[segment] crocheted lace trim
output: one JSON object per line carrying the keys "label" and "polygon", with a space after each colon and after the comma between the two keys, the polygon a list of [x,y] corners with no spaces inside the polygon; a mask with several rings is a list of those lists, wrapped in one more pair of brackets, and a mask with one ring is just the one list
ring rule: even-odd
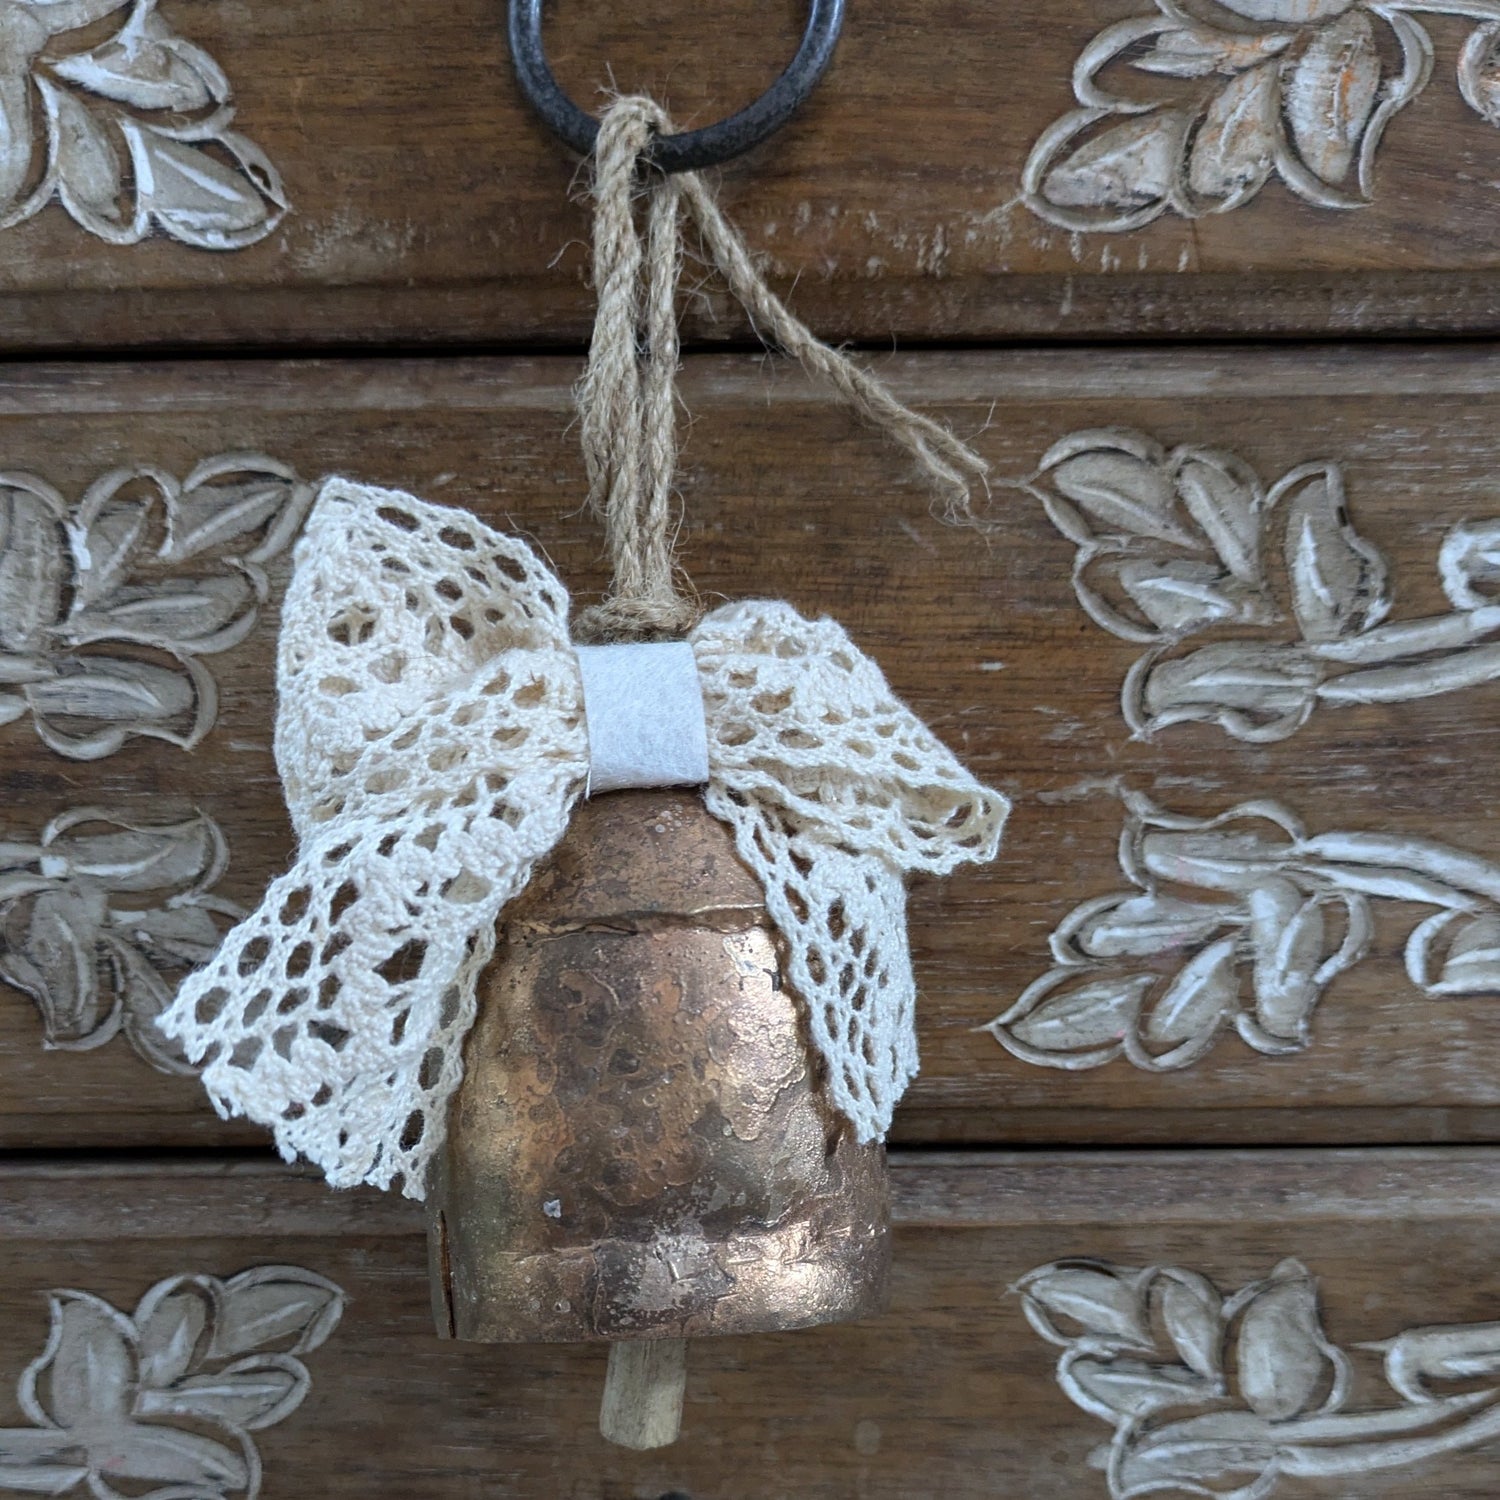
{"label": "crocheted lace trim", "polygon": [[[188,978],[159,1024],[201,1067],[216,1108],[270,1125],[284,1157],[307,1156],[339,1187],[366,1181],[420,1198],[461,1071],[462,1043],[474,1018],[476,978],[493,953],[496,918],[562,836],[587,779],[589,756],[579,668],[567,632],[568,594],[525,543],[496,533],[466,513],[341,479],[324,484],[298,547],[279,642],[276,756],[299,845],[297,859],[206,967]],[[737,850],[761,881],[836,1104],[864,1140],[880,1138],[917,1063],[903,874],[938,873],[994,856],[1009,804],[979,784],[891,693],[878,669],[834,622],[805,620],[784,603],[752,601],[713,611],[690,636],[702,680],[709,741],[708,808],[732,829]]]}

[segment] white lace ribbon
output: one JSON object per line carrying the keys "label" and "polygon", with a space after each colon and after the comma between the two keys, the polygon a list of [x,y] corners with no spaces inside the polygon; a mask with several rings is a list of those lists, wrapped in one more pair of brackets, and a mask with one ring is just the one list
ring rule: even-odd
{"label": "white lace ribbon", "polygon": [[[188,977],[158,1025],[186,1048],[220,1114],[240,1114],[272,1127],[281,1154],[312,1159],[335,1186],[401,1183],[406,1196],[420,1198],[461,1070],[462,1043],[475,1015],[475,980],[493,951],[496,918],[562,836],[589,774],[589,745],[578,659],[567,635],[567,591],[524,542],[497,534],[467,513],[335,478],[322,487],[296,552],[279,641],[276,756],[299,846],[296,860],[205,968]],[[834,1102],[863,1140],[881,1138],[917,1062],[903,882],[908,870],[939,874],[996,854],[1008,802],[979,784],[889,690],[879,670],[831,620],[807,621],[783,602],[749,601],[712,611],[692,632],[708,738],[707,808],[730,827],[739,853],[761,880]]]}

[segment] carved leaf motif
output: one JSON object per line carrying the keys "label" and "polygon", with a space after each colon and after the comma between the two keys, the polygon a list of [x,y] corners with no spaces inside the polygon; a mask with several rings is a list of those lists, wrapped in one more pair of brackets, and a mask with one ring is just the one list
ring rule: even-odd
{"label": "carved leaf motif", "polygon": [[1161,1279],[1161,1307],[1163,1323],[1176,1351],[1187,1367],[1205,1379],[1217,1382],[1220,1374],[1223,1321],[1220,1297],[1207,1278],[1176,1268],[1163,1272]]}
{"label": "carved leaf motif", "polygon": [[192,112],[229,99],[229,84],[223,73],[205,52],[173,34],[154,9],[137,7],[120,33],[93,50],[62,59],[50,65],[55,74],[100,97],[149,111]]}
{"label": "carved leaf motif", "polygon": [[184,481],[181,494],[169,501],[167,537],[160,554],[163,562],[176,563],[246,542],[255,543],[243,556],[248,563],[262,563],[285,549],[301,526],[314,491],[289,468],[261,455],[225,455],[199,466]]}
{"label": "carved leaf motif", "polygon": [[1188,158],[1188,183],[1193,192],[1232,205],[1256,193],[1271,174],[1276,154],[1279,65],[1270,60],[1233,78],[1212,100],[1197,131]]}
{"label": "carved leaf motif", "polygon": [[138,1333],[141,1384],[146,1388],[159,1389],[169,1386],[206,1361],[211,1330],[218,1320],[221,1297],[219,1281],[210,1277],[177,1277],[154,1285],[137,1307],[134,1318]]}
{"label": "carved leaf motif", "polygon": [[64,1435],[48,1429],[0,1429],[0,1487],[26,1494],[63,1495],[87,1478],[87,1466],[78,1462],[82,1450]]}
{"label": "carved leaf motif", "polygon": [[1453,528],[1445,538],[1440,549],[1438,566],[1445,593],[1456,609],[1473,610],[1500,606],[1500,519],[1477,523],[1463,523]]}
{"label": "carved leaf motif", "polygon": [[[219,1495],[249,1491],[256,1469],[242,1452],[219,1440],[181,1429],[132,1423],[118,1435],[112,1455],[96,1458],[97,1471],[105,1481],[121,1480],[191,1486],[193,1494]],[[247,1440],[234,1433],[242,1446]]]}
{"label": "carved leaf motif", "polygon": [[[1135,1442],[1117,1450],[1110,1469],[1111,1494],[1117,1500],[1128,1500],[1173,1490],[1202,1495],[1222,1495],[1225,1500],[1262,1500],[1274,1487],[1275,1444],[1261,1421],[1250,1424],[1235,1420],[1237,1414],[1184,1419],[1145,1433]],[[1249,1485],[1228,1490],[1224,1484],[1249,1479]],[[1242,1430],[1252,1424],[1252,1432]]]}
{"label": "carved leaf motif", "polygon": [[242,574],[226,574],[195,579],[167,578],[152,585],[118,589],[95,608],[71,613],[62,635],[73,646],[109,641],[126,641],[159,645],[182,654],[213,653],[227,649],[243,640],[256,623],[259,598],[251,580]]}
{"label": "carved leaf motif", "polygon": [[[1024,199],[1037,215],[1070,231],[1133,231],[1170,210],[1191,218],[1231,210],[1250,200],[1274,173],[1305,202],[1326,209],[1357,209],[1370,201],[1375,154],[1389,120],[1421,94],[1431,79],[1435,49],[1417,14],[1429,12],[1479,21],[1460,56],[1457,81],[1466,102],[1489,123],[1500,124],[1500,15],[1490,0],[1450,0],[1388,5],[1372,0],[1156,0],[1155,10],[1110,23],[1081,50],[1072,73],[1074,98],[1083,107],[1060,117],[1036,139],[1022,175]],[[1105,73],[1162,80],[1149,98],[1100,80]],[[1198,82],[1218,77],[1229,81],[1209,92]]]}
{"label": "carved leaf motif", "polygon": [[[11,869],[0,873],[0,902],[11,903],[22,897],[30,896],[51,889],[54,883],[46,877],[33,873]],[[19,861],[34,859],[39,852],[33,847],[25,853],[13,852],[24,850],[26,846],[4,845],[7,860],[13,858]]]}
{"label": "carved leaf motif", "polygon": [[[194,699],[191,682],[182,675],[149,662],[99,657],[80,658],[73,670],[33,686],[27,693],[35,713],[47,719],[135,720],[160,724],[192,711]],[[59,739],[66,738],[62,731],[54,730]]]}
{"label": "carved leaf motif", "polygon": [[60,521],[63,510],[62,498],[49,488],[20,476],[0,476],[0,646],[11,652],[23,653],[38,650],[59,615],[65,563]]}
{"label": "carved leaf motif", "polygon": [[238,248],[242,245],[253,243],[279,224],[289,207],[289,202],[281,175],[269,158],[254,141],[236,131],[224,130],[213,138],[213,142],[234,161],[247,180],[252,183],[267,201],[268,210],[261,225],[220,245],[207,243],[204,248]]}
{"label": "carved leaf motif", "polygon": [[1364,942],[1357,942],[1351,952],[1328,952],[1327,900],[1320,896],[1306,897],[1290,879],[1271,879],[1250,893],[1254,953],[1255,1018],[1259,1028],[1268,1038],[1300,1045],[1307,1043],[1310,1016],[1329,980],[1364,953]]}
{"label": "carved leaf motif", "polygon": [[1219,31],[1205,26],[1187,25],[1164,30],[1156,36],[1150,49],[1132,60],[1132,66],[1144,71],[1169,76],[1188,78],[1237,73],[1285,50],[1292,38],[1286,33],[1255,36]]}
{"label": "carved leaf motif", "polygon": [[343,1295],[335,1283],[314,1273],[292,1266],[268,1266],[241,1273],[224,1284],[223,1310],[215,1331],[212,1350],[215,1357],[227,1357],[275,1347],[288,1354],[302,1354],[318,1348],[331,1335],[342,1313]]}
{"label": "carved leaf motif", "polygon": [[202,249],[238,249],[263,237],[278,218],[285,202],[279,178],[266,175],[270,165],[263,157],[239,150],[240,141],[226,133],[213,141],[232,156],[232,166],[205,148],[152,127],[126,120],[121,126],[130,151],[143,209],[174,237]]}
{"label": "carved leaf motif", "polygon": [[1011,1039],[1041,1053],[1069,1054],[1096,1047],[1117,1047],[1134,1029],[1143,1000],[1154,982],[1153,974],[1102,978],[1050,996],[1018,1016],[1008,1017],[1002,1022]]}
{"label": "carved leaf motif", "polygon": [[1451,909],[1433,915],[1412,932],[1407,951],[1407,968],[1414,982],[1432,996],[1500,995],[1500,915],[1490,910],[1473,916]]}
{"label": "carved leaf motif", "polygon": [[1146,642],[1174,640],[1214,625],[1270,623],[1277,611],[1260,575],[1260,533],[1265,498],[1252,472],[1234,456],[1201,448],[1180,448],[1168,453],[1139,434],[1109,429],[1077,433],[1055,445],[1044,458],[1033,486],[1054,525],[1079,546],[1073,579],[1080,602],[1097,623],[1121,638]]}
{"label": "carved leaf motif", "polygon": [[1073,148],[1059,159],[1044,163],[1040,194],[1045,201],[1064,209],[1111,210],[1131,214],[1158,209],[1169,200],[1177,172],[1187,120],[1178,110],[1163,110],[1128,118],[1092,133],[1085,133],[1099,116],[1094,110],[1067,119],[1073,130],[1063,143]]}
{"label": "carved leaf motif", "polygon": [[237,485],[224,485],[187,494],[175,509],[173,529],[163,555],[164,561],[181,561],[218,546],[222,546],[257,531],[281,511],[290,488],[289,483],[274,478]]}
{"label": "carved leaf motif", "polygon": [[1374,109],[1380,85],[1381,66],[1372,25],[1363,10],[1347,7],[1337,19],[1318,31],[1284,83],[1285,108],[1293,141],[1303,163],[1324,182],[1337,185],[1347,177],[1362,135]]}
{"label": "carved leaf motif", "polygon": [[1144,1033],[1147,1041],[1160,1044],[1209,1043],[1239,1007],[1238,942],[1233,936],[1209,945],[1185,964],[1150,1011]]}
{"label": "carved leaf motif", "polygon": [[1233,915],[1220,904],[1190,901],[1153,892],[1102,898],[1079,907],[1059,927],[1053,950],[1061,957],[1076,956],[1093,959],[1155,956],[1204,941],[1220,932]]}
{"label": "carved leaf motif", "polygon": [[1441,994],[1500,994],[1500,915],[1487,913],[1463,924],[1455,931],[1435,991]]}
{"label": "carved leaf motif", "polygon": [[52,1334],[45,1352],[28,1369],[22,1378],[35,1393],[33,1401],[51,1424],[66,1428],[127,1418],[134,1399],[137,1368],[134,1347],[134,1330],[129,1321],[103,1300],[83,1292],[60,1292],[51,1298]]}
{"label": "carved leaf motif", "polygon": [[[198,465],[183,484],[151,466],[117,467],[91,483],[72,513],[55,491],[30,475],[0,474],[0,684],[20,690],[0,693],[0,725],[30,715],[44,744],[71,759],[95,759],[112,754],[133,736],[148,736],[190,748],[210,729],[217,712],[216,684],[198,658],[232,648],[254,628],[269,588],[263,564],[287,548],[305,517],[313,489],[286,466],[261,454],[224,454]],[[193,573],[172,571],[192,562]]]}
{"label": "carved leaf motif", "polygon": [[69,528],[69,538],[75,569],[74,612],[85,612],[115,591],[138,563],[148,534],[155,499],[118,501],[114,494],[135,475],[131,470],[116,470],[91,486],[80,503],[75,521]]}
{"label": "carved leaf motif", "polygon": [[1185,635],[1209,625],[1253,621],[1259,616],[1254,597],[1226,584],[1222,569],[1215,564],[1187,558],[1151,559],[1126,558],[1112,561],[1114,572],[1128,597],[1157,631],[1171,635]]}
{"label": "carved leaf motif", "polygon": [[181,1052],[158,1031],[153,1022],[171,1001],[176,985],[163,972],[204,963],[218,947],[222,927],[238,909],[208,893],[227,864],[227,850],[218,827],[201,815],[170,826],[135,825],[87,807],[52,820],[37,843],[0,845],[0,978],[32,996],[40,1011],[49,1045],[78,1049],[101,1046],[122,1027],[133,1046],[150,1064],[170,1074],[191,1072]]}
{"label": "carved leaf motif", "polygon": [[1264,497],[1254,473],[1232,454],[1200,449],[1179,450],[1172,462],[1178,495],[1230,574],[1248,585],[1260,583],[1261,526]]}
{"label": "carved leaf motif", "polygon": [[1323,1335],[1315,1283],[1305,1267],[1293,1259],[1278,1265],[1271,1278],[1248,1298],[1240,1325],[1237,1362],[1239,1389],[1253,1412],[1269,1421],[1282,1421],[1314,1411],[1334,1385],[1342,1358]]}
{"label": "carved leaf motif", "polygon": [[1067,1391],[1077,1404],[1106,1420],[1143,1418],[1161,1410],[1200,1401],[1208,1394],[1203,1380],[1183,1366],[1154,1364],[1142,1360],[1106,1359],[1085,1355],[1067,1364],[1064,1380],[1073,1387]]}
{"label": "carved leaf motif", "polygon": [[1049,471],[1052,484],[1108,536],[1149,538],[1191,548],[1195,540],[1176,516],[1176,497],[1162,466],[1132,452],[1100,446],[1063,459]]}
{"label": "carved leaf motif", "polygon": [[[1077,546],[1072,579],[1077,600],[1091,619],[1116,637],[1158,647],[1134,663],[1122,686],[1122,711],[1132,731],[1146,737],[1181,723],[1207,722],[1246,742],[1271,742],[1293,735],[1317,707],[1402,702],[1500,681],[1500,533],[1497,520],[1465,523],[1447,535],[1438,558],[1443,585],[1459,613],[1381,625],[1391,606],[1386,563],[1380,551],[1356,531],[1345,507],[1342,470],[1328,461],[1300,465],[1266,492],[1242,460],[1217,450],[1185,447],[1167,451],[1145,435],[1122,429],[1080,431],[1054,443],[1025,487],[1038,497],[1054,525]],[[1279,526],[1288,600],[1282,604],[1264,573],[1262,555],[1274,543],[1270,527]],[[1189,637],[1231,625],[1287,627],[1282,640],[1257,631],[1183,651]],[[1409,24],[1404,12],[1392,12],[1393,23]]]}
{"label": "carved leaf motif", "polygon": [[58,196],[64,207],[84,229],[114,242],[131,235],[130,216],[122,202],[123,168],[121,157],[100,122],[82,102],[41,78],[37,83],[48,119]]}
{"label": "carved leaf motif", "polygon": [[120,999],[122,1028],[129,1042],[140,1057],[160,1072],[192,1077],[196,1071],[178,1044],[168,1039],[156,1026],[155,1021],[171,1004],[176,990],[137,948],[125,943],[107,943],[107,949],[114,963],[114,985]]}
{"label": "carved leaf motif", "polygon": [[0,654],[0,682],[12,686],[21,686],[48,679],[52,674],[43,660],[35,656],[15,656]]}
{"label": "carved leaf motif", "polygon": [[1301,827],[1287,810],[1274,803],[1241,804],[1215,819],[1191,819],[1164,814],[1146,799],[1132,796],[1127,801],[1127,838],[1122,847],[1122,863],[1132,879],[1149,887],[1159,880],[1243,897],[1264,885],[1269,874],[1277,873],[1295,857],[1301,841]]}
{"label": "carved leaf motif", "polygon": [[217,949],[222,932],[211,911],[200,905],[187,905],[130,914],[128,918],[115,917],[116,926],[143,950],[169,963],[195,967],[207,961]]}
{"label": "carved leaf motif", "polygon": [[1099,1067],[1123,1056],[1138,1068],[1160,1072],[1194,1064],[1231,1025],[1246,1043],[1265,1056],[1301,1051],[1311,1044],[1311,1019],[1331,983],[1368,954],[1375,935],[1370,906],[1377,900],[1436,908],[1409,932],[1404,958],[1412,983],[1429,996],[1500,993],[1500,867],[1432,840],[1354,831],[1311,834],[1289,810],[1272,802],[1243,803],[1214,818],[1172,814],[1127,790],[1126,823],[1118,845],[1121,870],[1135,888],[1087,899],[1060,921],[1049,942],[1057,964],[1027,987],[1013,1005],[985,1028],[1013,1055],[1031,1064],[1076,1070]]}
{"label": "carved leaf motif", "polygon": [[24,916],[24,930],[6,939],[4,952],[0,954],[0,977],[29,993],[38,1005],[49,1044],[64,1047],[93,1047],[111,1039],[119,1020],[114,999],[101,994],[96,954],[99,931],[104,915],[103,897],[86,889],[52,889],[37,895]]}
{"label": "carved leaf motif", "polygon": [[1328,20],[1343,14],[1361,0],[1216,0],[1224,9],[1250,20],[1285,25],[1301,25]]}
{"label": "carved leaf motif", "polygon": [[1029,1313],[1040,1318],[1038,1326],[1058,1343],[1072,1342],[1055,1330],[1057,1317],[1079,1324],[1084,1335],[1149,1351],[1152,1345],[1137,1276],[1102,1265],[1064,1263],[1046,1267],[1023,1280],[1020,1286]]}
{"label": "carved leaf motif", "polygon": [[[1420,1328],[1363,1348],[1383,1352],[1390,1391],[1404,1403],[1348,1413],[1353,1367],[1349,1356],[1328,1341],[1321,1325],[1316,1284],[1304,1266],[1290,1259],[1225,1301],[1206,1278],[1179,1267],[1128,1268],[1091,1262],[1059,1262],[1036,1269],[1018,1283],[1027,1320],[1061,1350],[1055,1374],[1067,1398],[1113,1428],[1113,1441],[1093,1461],[1106,1472],[1111,1500],[1165,1493],[1212,1495],[1224,1500],[1265,1500],[1286,1476],[1338,1481],[1342,1494],[1355,1476],[1402,1468],[1491,1441],[1500,1433],[1500,1324]],[[1138,1343],[1104,1335],[1084,1321],[1068,1332],[1031,1301],[1031,1288],[1083,1272],[1098,1280],[1086,1284],[1086,1300],[1099,1301],[1105,1287],[1128,1289],[1139,1301],[1156,1301],[1179,1365],[1157,1341]],[[1236,1389],[1226,1389],[1216,1362],[1226,1323],[1236,1344]],[[1429,1389],[1434,1382],[1491,1381],[1490,1388],[1441,1397]]]}
{"label": "carved leaf motif", "polygon": [[[1378,623],[1388,611],[1387,566],[1381,553],[1356,532],[1347,515],[1340,472],[1332,466],[1316,466],[1301,483],[1281,482],[1276,493],[1287,508],[1285,552],[1295,614],[1307,641],[1330,641],[1364,630]],[[1304,471],[1295,471],[1288,479],[1300,479]]]}
{"label": "carved leaf motif", "polygon": [[282,1420],[300,1405],[311,1386],[307,1369],[296,1359],[274,1355],[255,1355],[229,1363],[219,1373],[191,1376],[177,1380],[169,1390],[144,1392],[136,1414],[151,1417],[187,1416],[216,1421],[248,1431],[261,1430]]}
{"label": "carved leaf motif", "polygon": [[[80,226],[113,244],[136,244],[157,224],[179,240],[206,248],[232,249],[264,237],[280,220],[288,204],[279,177],[259,149],[229,128],[234,116],[228,80],[206,52],[174,33],[150,0],[86,0],[69,4],[6,0],[0,24],[0,226],[18,223],[38,212],[54,194]],[[65,36],[83,33],[94,22],[123,9],[124,21],[114,34],[68,54]],[[30,129],[31,90],[41,98],[47,130],[42,168],[33,164],[39,146]],[[127,178],[117,134],[131,160]]]}
{"label": "carved leaf motif", "polygon": [[1408,1331],[1383,1345],[1369,1346],[1385,1349],[1385,1374],[1391,1387],[1411,1402],[1426,1403],[1435,1399],[1428,1387],[1430,1382],[1480,1379],[1500,1375],[1500,1323],[1445,1327],[1431,1327]]}
{"label": "carved leaf motif", "polygon": [[[202,815],[168,826],[124,824],[106,815],[87,810],[70,814],[50,825],[44,839],[52,869],[63,875],[91,877],[104,890],[119,893],[139,893],[166,889],[185,890],[217,877],[223,866],[223,837],[213,823]],[[78,831],[94,827],[108,827],[108,832]]]}
{"label": "carved leaf motif", "polygon": [[1458,74],[1461,92],[1469,105],[1491,124],[1500,124],[1500,19],[1476,28],[1467,41],[1461,53]]}
{"label": "carved leaf motif", "polygon": [[[292,1267],[266,1267],[243,1273],[227,1284],[209,1276],[181,1276],[156,1284],[142,1300],[132,1321],[89,1292],[63,1291],[52,1296],[52,1331],[46,1349],[21,1376],[18,1403],[37,1428],[0,1431],[0,1484],[29,1493],[63,1494],[81,1482],[100,1500],[147,1493],[161,1500],[249,1500],[259,1489],[262,1465],[250,1434],[282,1420],[300,1405],[311,1385],[306,1367],[290,1353],[251,1352],[232,1359],[215,1350],[232,1286],[280,1289],[302,1310],[310,1287],[329,1293],[315,1317],[317,1343],[332,1330],[344,1300],[338,1288],[315,1274]],[[300,1309],[278,1319],[273,1296],[261,1309],[262,1344],[285,1337],[288,1326],[311,1332]],[[240,1341],[258,1342],[243,1325]]]}
{"label": "carved leaf motif", "polygon": [[[9,60],[0,54],[0,222],[10,221],[12,210],[26,187],[33,154],[31,118],[30,81],[24,74],[3,65]],[[21,47],[13,47],[13,52],[21,52]]]}
{"label": "carved leaf motif", "polygon": [[131,735],[146,735],[190,748],[205,734],[216,712],[216,699],[208,696],[213,682],[186,662],[168,668],[155,662],[98,655],[64,659],[57,674],[27,687],[26,694],[38,735],[48,747],[72,759],[91,760],[113,754]]}
{"label": "carved leaf motif", "polygon": [[1295,647],[1226,640],[1205,646],[1184,656],[1160,660],[1127,678],[1124,707],[1130,727],[1146,734],[1182,722],[1205,721],[1219,724],[1237,738],[1254,741],[1279,740],[1293,734],[1312,714],[1323,672],[1322,666]]}

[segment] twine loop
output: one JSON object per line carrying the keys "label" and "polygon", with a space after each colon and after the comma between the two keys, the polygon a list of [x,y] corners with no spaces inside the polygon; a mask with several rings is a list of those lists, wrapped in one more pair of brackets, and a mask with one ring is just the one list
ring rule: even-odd
{"label": "twine loop", "polygon": [[691,171],[668,176],[648,164],[653,135],[674,129],[666,112],[650,97],[635,95],[616,99],[601,120],[593,171],[593,275],[598,307],[586,370],[576,391],[591,506],[604,521],[614,577],[605,601],[582,614],[579,633],[584,639],[639,640],[680,638],[703,613],[696,595],[675,559],[676,381],[680,352],[675,303],[683,256],[681,222],[685,210],[694,222],[708,258],[767,345],[798,360],[810,376],[829,385],[845,403],[911,453],[950,520],[973,519],[972,486],[985,480],[988,464],[948,428],[908,408],[874,375],[816,337],[772,292],[704,177]]}

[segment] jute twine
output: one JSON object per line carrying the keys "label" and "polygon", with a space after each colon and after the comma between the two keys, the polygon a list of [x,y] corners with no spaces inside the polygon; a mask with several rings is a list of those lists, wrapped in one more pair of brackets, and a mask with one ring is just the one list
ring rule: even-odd
{"label": "jute twine", "polygon": [[675,301],[682,263],[681,222],[684,206],[695,223],[707,255],[767,345],[797,358],[810,375],[829,384],[848,405],[911,453],[952,519],[972,518],[971,485],[984,482],[988,464],[945,427],[901,404],[878,378],[817,338],[770,290],[701,174],[662,174],[645,160],[653,135],[674,129],[665,111],[648,96],[625,96],[614,102],[602,118],[594,160],[592,191],[594,202],[593,274],[598,308],[587,368],[576,391],[591,505],[604,521],[614,573],[609,595],[580,620],[580,634],[589,639],[636,640],[681,636],[694,625],[702,610],[675,557],[676,377],[680,356]]}

